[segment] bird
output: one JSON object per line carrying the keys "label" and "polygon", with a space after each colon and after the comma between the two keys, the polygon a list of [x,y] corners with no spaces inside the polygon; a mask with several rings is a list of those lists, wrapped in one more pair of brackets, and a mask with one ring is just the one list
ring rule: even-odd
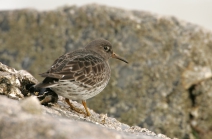
{"label": "bird", "polygon": [[[108,61],[111,57],[122,61],[128,63],[127,61],[113,52],[112,44],[107,40],[100,38],[101,39],[96,39],[87,44],[84,48],[69,52],[63,55],[56,59],[48,71],[44,73],[40,74],[45,79],[40,83],[36,85],[35,84],[35,88],[49,88],[54,91],[58,95],[64,97],[66,102],[70,107],[73,110],[79,113],[83,113],[87,116],[91,115],[88,109],[86,104],[86,100],[95,96],[101,92],[105,88],[109,81],[111,74],[111,70]],[[85,112],[75,107],[68,99],[74,100],[78,100],[82,101],[82,105],[84,106]]]}

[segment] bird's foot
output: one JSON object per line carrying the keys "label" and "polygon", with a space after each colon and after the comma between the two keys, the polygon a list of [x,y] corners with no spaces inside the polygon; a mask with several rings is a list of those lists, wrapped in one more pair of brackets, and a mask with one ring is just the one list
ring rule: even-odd
{"label": "bird's foot", "polygon": [[[71,109],[81,114],[84,114],[86,116],[90,116],[90,114],[86,106],[85,110],[87,111],[85,112],[81,109],[77,108],[70,102],[68,98],[65,98],[66,103],[70,106]],[[84,107],[84,105],[83,103],[84,108],[86,105]]]}

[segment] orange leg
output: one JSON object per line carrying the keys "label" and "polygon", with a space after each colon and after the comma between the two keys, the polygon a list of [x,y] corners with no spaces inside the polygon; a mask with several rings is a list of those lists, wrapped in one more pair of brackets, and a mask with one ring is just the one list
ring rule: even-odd
{"label": "orange leg", "polygon": [[82,101],[82,103],[86,111],[86,113],[80,109],[77,108],[73,106],[72,102],[71,104],[68,98],[65,98],[66,103],[70,106],[71,109],[81,114],[85,114],[86,116],[90,116],[90,114],[87,108],[86,103],[85,101]]}
{"label": "orange leg", "polygon": [[86,102],[85,100],[82,100],[82,103],[86,111],[88,117],[89,115],[90,117],[90,113],[87,107]]}

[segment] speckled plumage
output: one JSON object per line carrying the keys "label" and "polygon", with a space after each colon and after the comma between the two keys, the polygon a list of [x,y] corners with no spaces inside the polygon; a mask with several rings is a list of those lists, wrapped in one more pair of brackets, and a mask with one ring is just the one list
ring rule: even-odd
{"label": "speckled plumage", "polygon": [[127,63],[127,61],[119,57],[114,53],[113,54],[112,45],[107,40],[101,39],[97,39],[88,44],[84,49],[80,49],[63,55],[56,60],[51,67],[47,72],[41,74],[41,76],[46,78],[39,84],[35,87],[42,88],[50,88],[58,94],[68,99],[76,100],[80,100],[84,101],[98,94],[105,88],[109,81],[111,72],[108,60],[111,57],[116,58],[123,61]]}
{"label": "speckled plumage", "polygon": [[[90,98],[101,92],[104,89],[108,82],[110,77],[110,68],[108,62],[104,60],[104,58],[92,51],[81,49],[82,50],[78,50],[73,53],[69,53],[60,57],[53,65],[50,70],[46,73],[41,74],[41,76],[46,77],[42,84],[44,86],[49,87],[59,95],[60,95],[73,100],[85,100]],[[53,79],[52,81],[48,79]]]}

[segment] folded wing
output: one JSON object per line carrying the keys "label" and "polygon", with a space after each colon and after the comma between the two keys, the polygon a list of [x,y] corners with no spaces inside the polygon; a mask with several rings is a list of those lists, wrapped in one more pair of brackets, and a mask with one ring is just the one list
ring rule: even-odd
{"label": "folded wing", "polygon": [[97,85],[102,82],[105,78],[106,74],[105,66],[107,66],[106,60],[105,62],[102,58],[91,54],[87,54],[81,53],[74,56],[69,54],[64,55],[57,59],[52,66],[47,72],[40,74],[43,77],[47,77],[43,80],[44,81],[35,87],[39,87],[44,88],[56,86],[60,80],[67,80],[71,82],[78,82],[82,84],[83,86],[87,87],[91,87]]}

